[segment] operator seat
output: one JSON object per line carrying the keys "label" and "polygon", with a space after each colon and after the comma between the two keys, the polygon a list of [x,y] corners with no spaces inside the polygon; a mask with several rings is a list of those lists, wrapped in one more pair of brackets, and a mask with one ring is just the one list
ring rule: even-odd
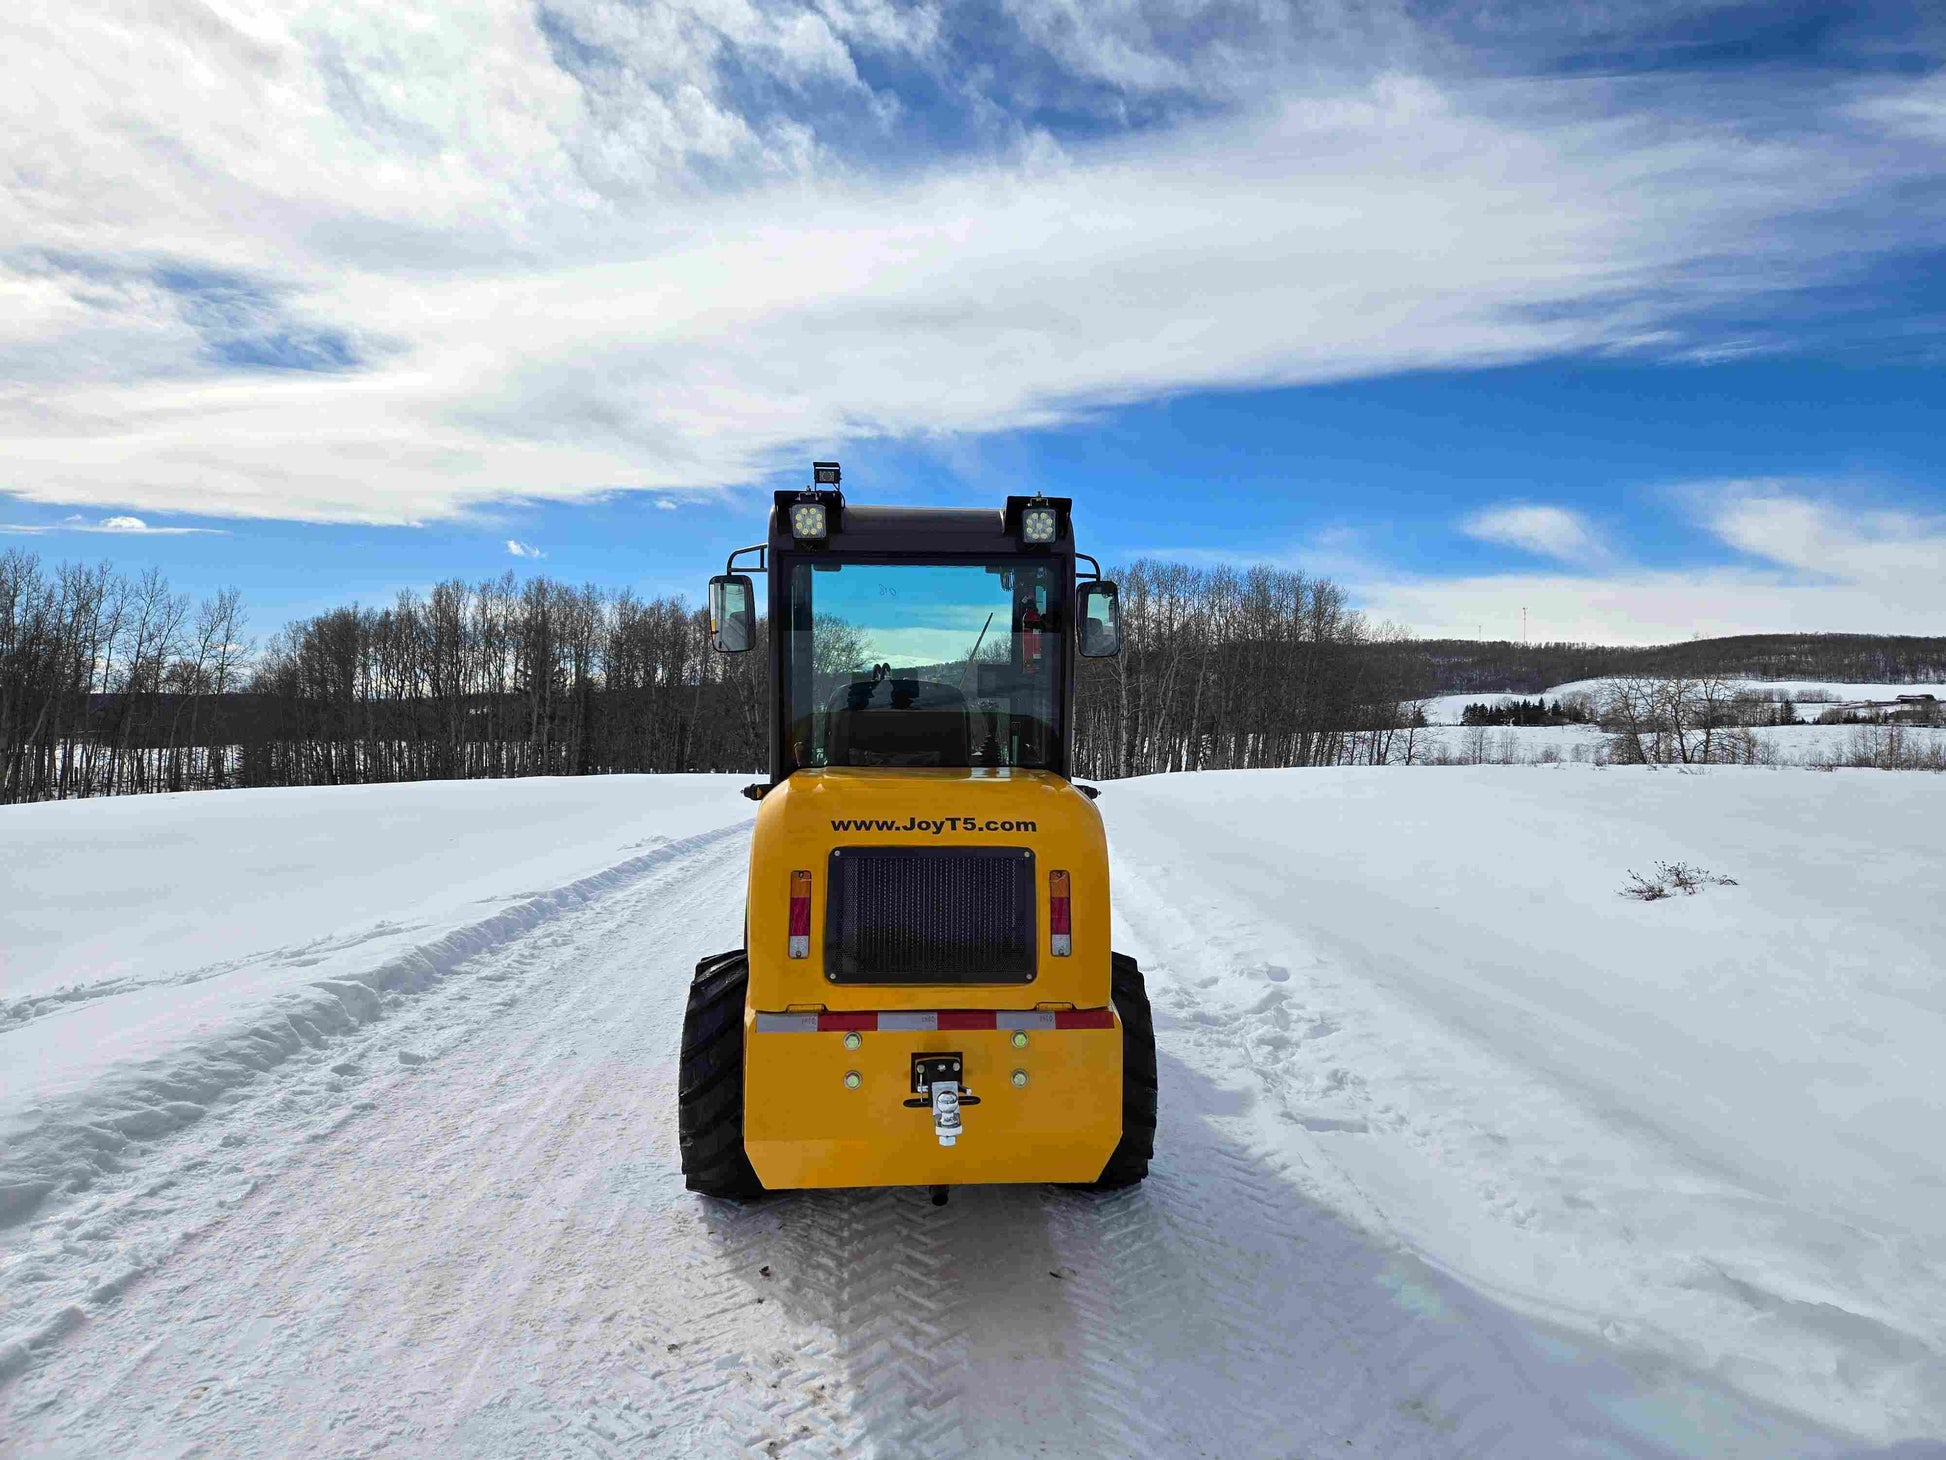
{"label": "operator seat", "polygon": [[887,676],[876,680],[861,679],[839,688],[827,702],[827,764],[834,766],[966,766],[971,764],[971,721],[965,696],[959,688],[939,681]]}

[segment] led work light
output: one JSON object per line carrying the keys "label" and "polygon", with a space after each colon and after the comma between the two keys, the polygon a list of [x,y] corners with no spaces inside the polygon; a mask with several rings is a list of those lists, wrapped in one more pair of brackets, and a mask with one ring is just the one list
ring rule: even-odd
{"label": "led work light", "polygon": [[799,540],[822,540],[827,536],[828,518],[826,506],[822,502],[809,501],[795,503],[790,509],[790,520],[793,537]]}
{"label": "led work light", "polygon": [[1020,534],[1022,542],[1030,544],[1043,544],[1053,542],[1057,536],[1058,518],[1056,510],[1051,506],[1030,505],[1023,508],[1020,517]]}

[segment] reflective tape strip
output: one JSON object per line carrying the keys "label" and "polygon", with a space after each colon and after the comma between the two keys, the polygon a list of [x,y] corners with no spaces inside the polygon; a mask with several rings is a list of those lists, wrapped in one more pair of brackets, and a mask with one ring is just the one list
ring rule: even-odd
{"label": "reflective tape strip", "polygon": [[768,1033],[807,1032],[818,1032],[819,1016],[815,1014],[779,1014],[758,1012],[756,1016],[756,1031]]}
{"label": "reflective tape strip", "polygon": [[960,1010],[956,1011],[940,1011],[937,1015],[937,1028],[942,1031],[957,1030],[992,1030],[997,1028],[995,1010]]}
{"label": "reflective tape strip", "polygon": [[1041,1010],[1025,1011],[997,1011],[995,1027],[1001,1030],[1053,1030],[1056,1026],[1055,1011]]}
{"label": "reflective tape strip", "polygon": [[915,1033],[919,1032],[1108,1029],[1116,1027],[1112,1008],[1072,1010],[972,1010],[873,1012],[757,1013],[755,1028],[759,1033],[789,1033],[865,1031]]}
{"label": "reflective tape strip", "polygon": [[1071,1010],[1056,1011],[1055,1026],[1056,1030],[1075,1029],[1108,1029],[1114,1027],[1115,1019],[1112,1009],[1101,1009]]}
{"label": "reflective tape strip", "polygon": [[880,1016],[874,1012],[828,1012],[817,1015],[816,1026],[819,1031],[872,1031],[880,1028]]}

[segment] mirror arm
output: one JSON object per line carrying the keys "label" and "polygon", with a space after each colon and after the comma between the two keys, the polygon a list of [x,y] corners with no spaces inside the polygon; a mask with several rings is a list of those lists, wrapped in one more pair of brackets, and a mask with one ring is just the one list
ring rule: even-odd
{"label": "mirror arm", "polygon": [[755,552],[759,554],[759,564],[753,569],[745,568],[745,572],[767,573],[767,544],[757,544],[733,550],[726,561],[725,576],[733,576],[738,572],[734,559],[746,553]]}
{"label": "mirror arm", "polygon": [[1076,552],[1074,555],[1077,560],[1085,560],[1093,568],[1093,577],[1090,581],[1101,581],[1102,575],[1100,565],[1097,559],[1088,554]]}

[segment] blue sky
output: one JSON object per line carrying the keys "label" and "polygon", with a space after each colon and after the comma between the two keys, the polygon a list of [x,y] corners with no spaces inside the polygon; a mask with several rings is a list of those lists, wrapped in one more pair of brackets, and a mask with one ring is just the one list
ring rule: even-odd
{"label": "blue sky", "polygon": [[877,0],[561,0],[373,11],[296,0],[272,13],[184,1],[133,19],[107,4],[0,22],[28,84],[2,101],[12,165],[0,180],[0,546],[163,568],[180,588],[242,587],[258,634],[325,607],[508,570],[692,596],[728,548],[759,537],[767,492],[836,455],[855,499],[957,505],[1036,487],[1074,497],[1084,545],[1106,559],[1269,560],[1338,578],[1373,615],[1434,634],[1553,637],[1635,642],[1777,628],[1946,632],[1946,24],[1933,6],[1268,4],[1160,0],[910,5]]}

